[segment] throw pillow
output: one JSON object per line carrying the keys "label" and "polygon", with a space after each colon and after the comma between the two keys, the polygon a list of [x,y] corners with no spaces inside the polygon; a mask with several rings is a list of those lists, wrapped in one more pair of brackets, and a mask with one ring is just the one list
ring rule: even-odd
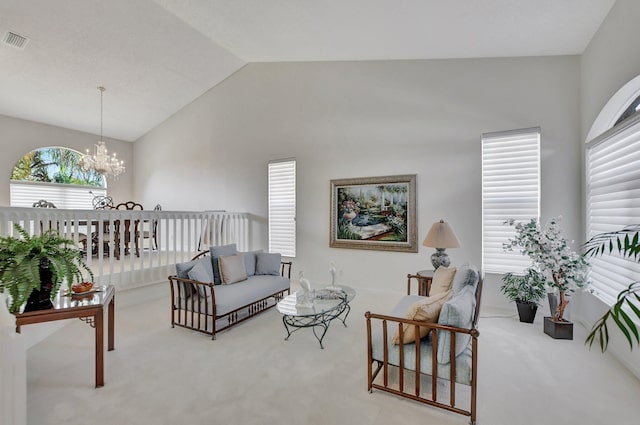
{"label": "throw pillow", "polygon": [[[212,263],[210,257],[206,256],[195,260],[195,264],[187,274],[189,279],[195,280],[201,282],[208,283],[212,283],[214,279],[213,272],[213,268]],[[193,285],[196,286],[200,296],[206,298],[205,287],[201,285]]]}
{"label": "throw pillow", "polygon": [[[186,262],[176,264],[176,277],[183,279],[189,279],[188,273],[194,266],[197,262],[197,259],[192,261]],[[178,286],[179,290],[184,298],[189,298],[194,290],[193,285],[189,283],[180,283]]]}
{"label": "throw pillow", "polygon": [[[438,320],[438,324],[467,329],[472,327],[475,310],[476,302],[475,292],[476,288],[472,285],[466,285],[458,294],[454,294],[452,298],[446,302],[443,306]],[[451,331],[438,330],[438,346],[437,359],[439,363],[446,364],[450,363],[451,343]],[[466,348],[469,344],[471,338],[470,334],[456,333],[456,338],[455,357],[459,356]]]}
{"label": "throw pillow", "polygon": [[218,257],[225,256],[234,255],[237,253],[237,249],[236,244],[231,244],[227,245],[219,246],[214,246],[210,247],[211,260],[213,265],[214,279],[214,284],[218,285],[221,284],[220,271],[219,273]]}
{"label": "throw pillow", "polygon": [[456,267],[446,267],[440,266],[435,270],[432,281],[430,290],[429,295],[434,295],[446,292],[450,290],[452,285],[453,280],[456,273]]}
{"label": "throw pillow", "polygon": [[218,258],[221,280],[222,284],[225,285],[243,281],[247,279],[244,256],[243,252],[229,256],[222,256]]}
{"label": "throw pillow", "polygon": [[280,272],[281,254],[277,253],[257,253],[256,271],[255,275],[272,275],[279,276]]}
{"label": "throw pillow", "polygon": [[[428,323],[437,323],[442,305],[450,298],[451,290],[446,292],[433,295],[425,298],[413,304],[405,318],[411,320],[422,321]],[[403,344],[411,343],[415,341],[415,325],[403,324]],[[418,326],[419,338],[425,337],[429,332],[429,327]],[[392,343],[397,346],[400,342],[399,329],[396,330],[392,338]]]}
{"label": "throw pillow", "polygon": [[478,271],[476,267],[465,263],[459,268],[454,277],[452,285],[452,291],[454,296],[460,292],[463,288],[470,285],[475,288],[479,280],[479,275]]}
{"label": "throw pillow", "polygon": [[255,275],[257,258],[257,254],[263,252],[262,250],[257,250],[255,251],[244,252],[244,256],[247,277]]}

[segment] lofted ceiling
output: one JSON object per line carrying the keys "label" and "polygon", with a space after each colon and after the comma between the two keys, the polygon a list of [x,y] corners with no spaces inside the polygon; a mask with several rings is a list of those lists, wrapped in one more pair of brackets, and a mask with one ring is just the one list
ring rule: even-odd
{"label": "lofted ceiling", "polygon": [[567,55],[578,55],[582,53],[616,0],[240,0],[0,0],[0,38],[9,30],[29,39],[22,50],[0,41],[0,114],[97,134],[100,130],[100,94],[96,87],[104,85],[104,136],[133,142],[249,62],[376,60]]}

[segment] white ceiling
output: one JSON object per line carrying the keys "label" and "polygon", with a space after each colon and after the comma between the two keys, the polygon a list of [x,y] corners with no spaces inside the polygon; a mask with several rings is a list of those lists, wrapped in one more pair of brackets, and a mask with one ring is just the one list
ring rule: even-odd
{"label": "white ceiling", "polygon": [[9,30],[31,39],[23,51],[0,42],[0,114],[31,120],[92,133],[99,133],[100,96],[96,86],[104,85],[104,136],[130,141],[134,141],[249,62],[419,59],[440,58],[497,57],[581,54],[616,0],[214,0],[0,0],[0,38]]}

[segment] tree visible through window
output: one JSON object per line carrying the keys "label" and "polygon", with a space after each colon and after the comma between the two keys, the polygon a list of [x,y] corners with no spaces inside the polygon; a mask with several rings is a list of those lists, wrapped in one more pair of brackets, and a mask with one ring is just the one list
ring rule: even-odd
{"label": "tree visible through window", "polygon": [[30,207],[39,200],[45,200],[54,204],[59,208],[80,209],[91,209],[93,196],[106,196],[105,178],[94,170],[84,170],[80,165],[81,153],[63,147],[48,147],[35,150],[26,154],[17,162],[12,170],[10,186],[11,192],[11,206]]}
{"label": "tree visible through window", "polygon": [[83,155],[78,152],[64,148],[43,148],[28,153],[19,160],[12,171],[11,179],[21,181],[31,181],[81,185],[90,186],[103,187],[103,177],[94,170],[84,171],[80,165],[80,160]]}

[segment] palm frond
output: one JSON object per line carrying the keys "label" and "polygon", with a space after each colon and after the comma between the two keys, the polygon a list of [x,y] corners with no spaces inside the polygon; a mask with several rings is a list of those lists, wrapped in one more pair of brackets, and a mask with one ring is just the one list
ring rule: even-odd
{"label": "palm frond", "polygon": [[594,236],[584,244],[585,255],[593,257],[617,251],[626,257],[632,258],[637,262],[640,255],[640,224],[625,226],[623,229],[617,231],[602,233]]}
{"label": "palm frond", "polygon": [[[640,333],[636,322],[640,321],[640,309],[632,300],[640,304],[640,282],[633,282],[624,290],[618,296],[617,301],[594,325],[584,343],[590,347],[597,338],[602,352],[606,351],[609,341],[609,335],[607,325],[607,320],[612,319],[625,337],[630,346],[630,350],[634,348],[634,340],[636,345],[640,346]],[[627,308],[637,317],[631,317],[625,308]]]}

